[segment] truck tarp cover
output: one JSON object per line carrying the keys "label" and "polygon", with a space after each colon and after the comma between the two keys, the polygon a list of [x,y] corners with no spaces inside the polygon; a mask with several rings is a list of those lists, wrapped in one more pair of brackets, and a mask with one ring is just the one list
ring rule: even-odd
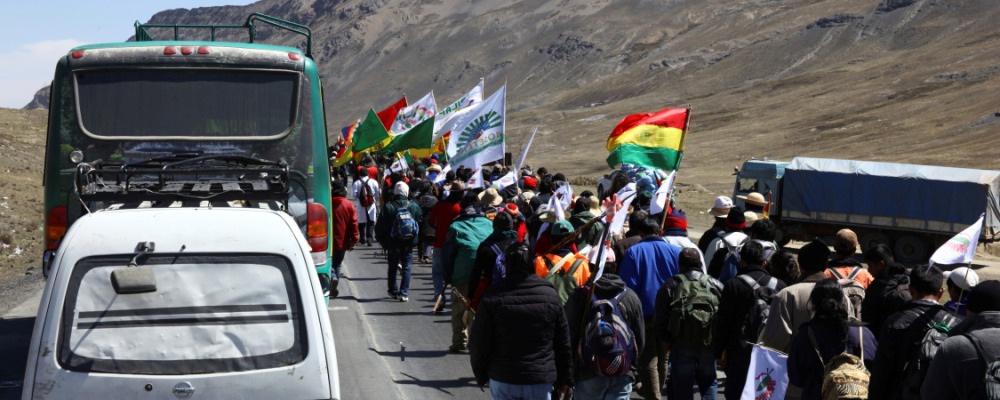
{"label": "truck tarp cover", "polygon": [[783,180],[783,212],[792,211],[812,215],[818,212],[903,218],[971,225],[985,212],[985,228],[1000,228],[1000,211],[997,206],[1000,195],[1000,172],[993,171],[918,165],[799,157],[794,159],[786,168]]}

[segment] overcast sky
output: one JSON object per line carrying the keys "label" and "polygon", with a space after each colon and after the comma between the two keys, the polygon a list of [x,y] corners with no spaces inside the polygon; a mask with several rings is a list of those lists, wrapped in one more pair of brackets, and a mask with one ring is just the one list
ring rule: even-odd
{"label": "overcast sky", "polygon": [[255,0],[36,0],[24,1],[4,1],[4,20],[0,27],[0,108],[22,108],[32,100],[35,92],[51,82],[57,60],[75,46],[86,44],[124,41],[134,34],[134,21],[146,22],[157,12],[170,9],[228,5],[247,5]]}

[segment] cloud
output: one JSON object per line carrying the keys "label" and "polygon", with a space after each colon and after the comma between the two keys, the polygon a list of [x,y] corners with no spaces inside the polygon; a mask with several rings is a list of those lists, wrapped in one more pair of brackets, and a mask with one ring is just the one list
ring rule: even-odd
{"label": "cloud", "polygon": [[53,77],[56,64],[60,58],[68,54],[70,49],[83,44],[81,41],[70,39],[42,41],[26,44],[12,51],[0,53],[0,98],[0,107],[9,108],[21,108],[31,101],[36,91],[50,83]]}

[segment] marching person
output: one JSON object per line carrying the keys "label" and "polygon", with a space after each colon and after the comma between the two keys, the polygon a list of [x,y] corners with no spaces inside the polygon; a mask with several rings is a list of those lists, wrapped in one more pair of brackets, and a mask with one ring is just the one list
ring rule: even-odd
{"label": "marching person", "polygon": [[[419,238],[418,223],[422,212],[418,204],[408,200],[409,189],[407,184],[401,181],[395,184],[393,190],[394,197],[384,205],[381,219],[376,224],[376,236],[382,246],[387,251],[388,267],[388,293],[391,298],[403,302],[407,302],[410,282],[413,254],[413,248],[418,242]],[[400,236],[399,231],[403,229],[401,224],[409,224],[410,236]],[[397,287],[397,272],[401,272],[401,281]],[[404,213],[409,213],[408,217]]]}
{"label": "marching person", "polygon": [[477,316],[472,324],[469,343],[470,361],[476,382],[481,387],[488,386],[494,399],[516,399],[535,400],[550,399],[554,388],[559,398],[567,395],[573,383],[572,370],[572,353],[569,329],[562,303],[551,284],[534,274],[533,255],[525,244],[515,243],[508,247],[504,255],[507,267],[507,277],[502,281],[487,288],[480,302]]}
{"label": "marching person", "polygon": [[466,344],[468,337],[467,326],[464,318],[467,311],[467,299],[463,299],[464,295],[469,292],[469,281],[475,262],[479,245],[488,238],[493,231],[492,222],[481,213],[479,199],[475,193],[466,192],[460,203],[461,212],[450,224],[444,246],[443,259],[446,282],[453,286],[452,311],[451,315],[452,335],[452,343],[449,347],[449,351],[457,353],[466,350]]}
{"label": "marching person", "polygon": [[358,240],[358,222],[356,213],[353,203],[346,199],[347,192],[343,181],[337,180],[332,183],[331,197],[332,243],[330,297],[335,299],[339,294],[338,286],[339,279],[343,277],[342,267],[346,252],[353,249]]}
{"label": "marching person", "polygon": [[[374,230],[377,219],[378,204],[380,203],[381,193],[379,189],[379,185],[374,178],[377,174],[377,170],[374,166],[370,167],[362,166],[358,168],[358,174],[352,186],[352,195],[357,203],[355,207],[359,224],[360,244],[372,247],[375,240]],[[371,173],[374,170],[375,174]]]}

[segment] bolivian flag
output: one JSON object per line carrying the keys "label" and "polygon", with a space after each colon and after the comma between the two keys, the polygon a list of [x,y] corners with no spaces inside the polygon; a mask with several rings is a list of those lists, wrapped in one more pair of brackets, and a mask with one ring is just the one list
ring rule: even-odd
{"label": "bolivian flag", "polygon": [[679,166],[683,152],[683,140],[689,118],[690,109],[682,108],[668,108],[652,114],[635,114],[627,116],[615,127],[607,141],[607,149],[611,152],[607,159],[608,166],[615,169],[619,164],[626,163],[669,171],[676,170]]}

